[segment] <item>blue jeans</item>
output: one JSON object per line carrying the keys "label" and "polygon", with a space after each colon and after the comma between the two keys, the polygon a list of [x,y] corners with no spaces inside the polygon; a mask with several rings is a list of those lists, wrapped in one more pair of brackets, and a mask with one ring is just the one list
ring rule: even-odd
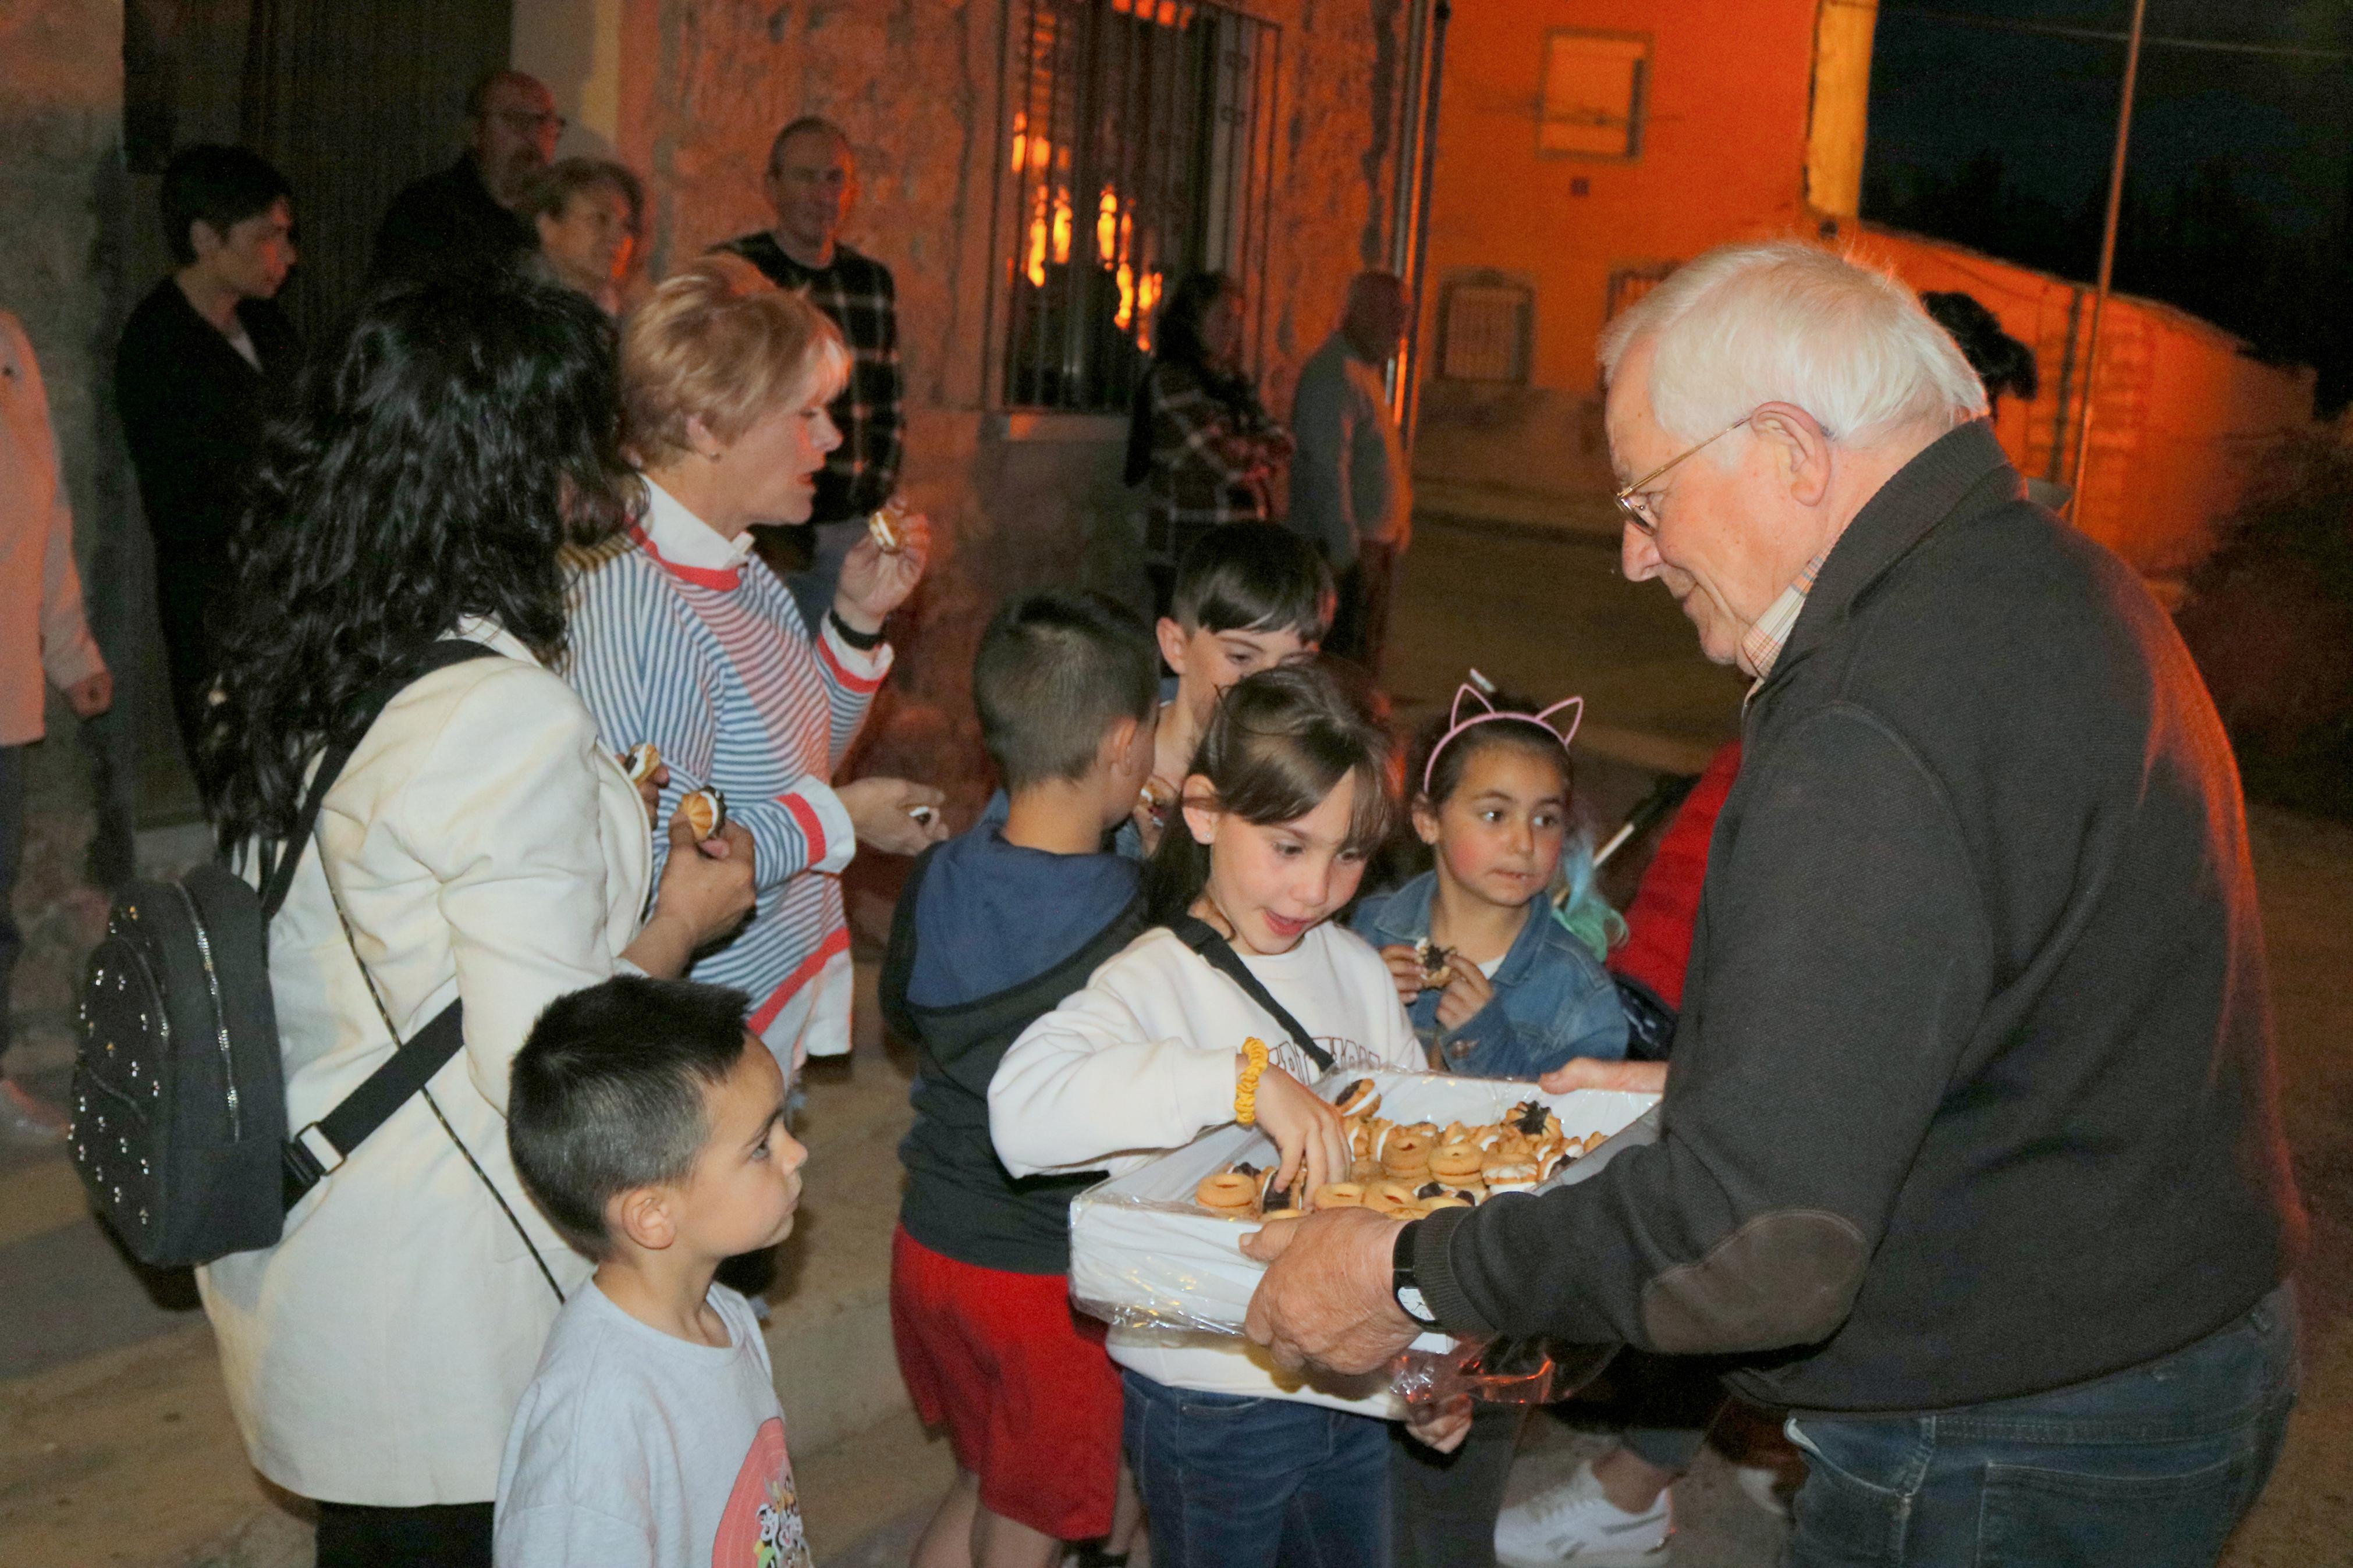
{"label": "blue jeans", "polygon": [[1297,1402],[1183,1390],[1124,1371],[1124,1445],[1149,1519],[1154,1568],[1388,1568],[1391,1562],[1388,1422]]}
{"label": "blue jeans", "polygon": [[2264,1486],[2278,1453],[2298,1384],[2297,1320],[2289,1287],[2281,1286],[2241,1319],[2182,1350],[2121,1373],[2044,1394],[1919,1415],[1888,1416],[1793,1415],[1786,1430],[1810,1458],[1809,1478],[1796,1498],[1792,1567],[1945,1568],[1956,1564],[2081,1565],[2084,1568],[2207,1568]]}

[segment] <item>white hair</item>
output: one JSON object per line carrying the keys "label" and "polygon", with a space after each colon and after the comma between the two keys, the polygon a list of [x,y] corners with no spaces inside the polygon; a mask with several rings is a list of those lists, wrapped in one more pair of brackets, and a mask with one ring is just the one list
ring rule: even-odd
{"label": "white hair", "polygon": [[1648,390],[1652,416],[1668,434],[1694,443],[1715,435],[1766,402],[1787,402],[1805,410],[1839,444],[1865,447],[1906,426],[1943,429],[1988,411],[1982,384],[1949,334],[1927,315],[1909,288],[1886,272],[1809,243],[1785,240],[1721,246],[1682,266],[1603,329],[1597,350],[1606,377],[1614,380],[1619,364],[1637,342],[1653,344]]}

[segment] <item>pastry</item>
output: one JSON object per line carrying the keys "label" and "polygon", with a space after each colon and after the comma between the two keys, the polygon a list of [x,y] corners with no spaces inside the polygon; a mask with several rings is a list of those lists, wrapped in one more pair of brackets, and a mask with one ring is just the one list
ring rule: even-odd
{"label": "pastry", "polygon": [[905,540],[900,524],[903,513],[894,500],[871,514],[868,520],[868,531],[877,546],[884,554],[897,554],[905,548]]}
{"label": "pastry", "polygon": [[690,793],[682,798],[678,808],[686,817],[699,841],[717,837],[726,826],[727,818],[723,795],[719,790],[707,788]]}
{"label": "pastry", "polygon": [[1255,1205],[1258,1195],[1257,1173],[1240,1167],[1212,1173],[1198,1184],[1196,1194],[1198,1201],[1204,1206],[1229,1214],[1249,1209]]}
{"label": "pastry", "polygon": [[1416,959],[1422,971],[1421,981],[1424,989],[1440,989],[1451,982],[1453,975],[1451,965],[1452,952],[1431,942],[1427,936],[1415,942]]}
{"label": "pastry", "polygon": [[1382,1164],[1391,1174],[1401,1178],[1428,1172],[1430,1167],[1430,1143],[1426,1135],[1412,1128],[1391,1130],[1379,1160]]}
{"label": "pastry", "polygon": [[641,742],[622,755],[622,762],[628,779],[633,784],[643,783],[662,764],[659,749],[652,742]]}
{"label": "pastry", "polygon": [[1165,823],[1177,798],[1176,789],[1157,777],[1149,777],[1139,791],[1139,804],[1155,823]]}
{"label": "pastry", "polygon": [[1364,1197],[1364,1185],[1358,1181],[1328,1183],[1317,1189],[1313,1197],[1314,1206],[1319,1210],[1360,1206]]}
{"label": "pastry", "polygon": [[1443,1142],[1431,1155],[1428,1165],[1434,1176],[1460,1181],[1476,1179],[1482,1166],[1482,1154],[1476,1145],[1468,1142]]}
{"label": "pastry", "polygon": [[1413,1189],[1404,1182],[1393,1179],[1375,1182],[1364,1190],[1362,1206],[1388,1214],[1393,1214],[1415,1202]]}
{"label": "pastry", "polygon": [[1369,1118],[1377,1110],[1382,1098],[1369,1077],[1356,1080],[1344,1088],[1335,1101],[1335,1107],[1344,1117]]}

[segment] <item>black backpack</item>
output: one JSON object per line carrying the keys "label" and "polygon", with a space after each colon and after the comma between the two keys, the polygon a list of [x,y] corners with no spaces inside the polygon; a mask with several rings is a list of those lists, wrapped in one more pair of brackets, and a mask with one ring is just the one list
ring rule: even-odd
{"label": "black backpack", "polygon": [[202,864],[176,880],[135,880],[112,907],[106,933],[90,958],[83,984],[69,1153],[95,1207],[140,1261],[160,1267],[196,1264],[279,1242],[286,1212],[454,1055],[462,1039],[459,1004],[453,1002],[328,1115],[289,1138],[280,1047],[268,972],[268,924],[284,901],[325,795],[385,705],[414,679],[453,664],[495,654],[474,642],[438,640],[356,701],[343,733],[322,757],[290,837],[265,862],[260,893],[220,864]]}

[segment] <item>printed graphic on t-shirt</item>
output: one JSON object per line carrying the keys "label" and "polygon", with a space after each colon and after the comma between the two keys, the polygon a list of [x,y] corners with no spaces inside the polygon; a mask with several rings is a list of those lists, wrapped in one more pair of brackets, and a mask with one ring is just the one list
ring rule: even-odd
{"label": "printed graphic on t-shirt", "polygon": [[781,1419],[772,1416],[761,1426],[739,1471],[718,1529],[712,1558],[713,1568],[813,1568]]}

